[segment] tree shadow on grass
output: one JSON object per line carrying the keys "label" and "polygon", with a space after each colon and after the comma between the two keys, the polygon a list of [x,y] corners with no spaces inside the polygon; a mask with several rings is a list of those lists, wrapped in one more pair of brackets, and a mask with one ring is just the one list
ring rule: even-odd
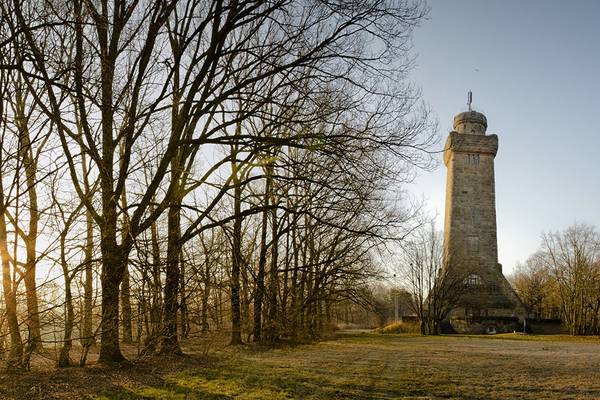
{"label": "tree shadow on grass", "polygon": [[380,387],[369,383],[367,379],[340,376],[340,371],[329,374],[313,369],[305,369],[289,365],[273,365],[245,360],[237,360],[232,358],[208,365],[202,368],[191,368],[165,375],[160,383],[153,385],[144,384],[136,386],[123,387],[105,394],[97,399],[108,400],[150,399],[173,400],[204,399],[266,399],[270,400],[289,399],[382,399],[401,398],[407,395],[414,396],[424,395],[421,390],[401,392],[390,387]]}

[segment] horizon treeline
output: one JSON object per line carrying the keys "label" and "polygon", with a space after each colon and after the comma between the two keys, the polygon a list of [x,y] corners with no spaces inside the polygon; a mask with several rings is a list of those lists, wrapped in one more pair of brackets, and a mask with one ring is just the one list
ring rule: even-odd
{"label": "horizon treeline", "polygon": [[[124,361],[120,343],[137,343],[140,353],[180,354],[181,339],[214,329],[230,332],[232,344],[317,336],[339,311],[372,302],[369,284],[384,272],[375,261],[378,248],[407,234],[418,222],[416,209],[403,198],[402,184],[412,180],[416,168],[428,167],[432,159],[428,151],[437,139],[427,110],[407,75],[412,66],[411,39],[413,30],[428,13],[423,1],[339,0],[200,1],[196,0],[59,0],[31,1],[0,2],[0,252],[2,263],[1,332],[8,369],[28,369],[31,355],[51,344],[59,347],[58,366],[84,365],[91,347],[98,343],[100,362]],[[80,344],[79,360],[72,360],[73,342]]]}
{"label": "horizon treeline", "polygon": [[[540,248],[523,263],[518,263],[512,273],[507,275],[509,282],[522,301],[528,312],[528,323],[534,323],[534,327],[525,327],[535,333],[568,333],[572,335],[600,335],[600,234],[595,226],[583,223],[575,223],[560,231],[542,233]],[[470,289],[468,280],[471,270],[450,276],[444,265],[443,242],[443,233],[436,230],[435,225],[431,223],[420,225],[403,240],[393,278],[387,286],[374,287],[373,293],[378,311],[380,328],[395,322],[387,330],[412,329],[416,327],[398,325],[402,320],[412,322],[417,321],[422,334],[440,334],[436,327],[446,316],[450,310],[460,304],[460,296]],[[451,285],[440,286],[439,282],[450,280]]]}
{"label": "horizon treeline", "polygon": [[581,223],[576,223],[561,231],[543,233],[540,248],[525,261],[517,266],[511,280],[514,287],[534,318],[545,319],[560,319],[570,335],[600,335],[600,234],[595,226]]}

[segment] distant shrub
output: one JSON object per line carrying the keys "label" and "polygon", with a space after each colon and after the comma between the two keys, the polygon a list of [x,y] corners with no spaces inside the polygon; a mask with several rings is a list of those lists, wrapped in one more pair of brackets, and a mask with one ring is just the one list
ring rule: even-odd
{"label": "distant shrub", "polygon": [[350,323],[338,322],[336,325],[337,330],[349,330],[366,329],[366,327],[362,324]]}
{"label": "distant shrub", "polygon": [[418,322],[395,322],[377,330],[377,332],[384,334],[390,334],[411,333],[420,333],[420,328]]}

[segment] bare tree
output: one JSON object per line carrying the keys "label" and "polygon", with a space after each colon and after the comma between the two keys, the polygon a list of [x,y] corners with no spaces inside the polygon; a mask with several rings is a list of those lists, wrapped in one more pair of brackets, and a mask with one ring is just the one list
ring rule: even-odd
{"label": "bare tree", "polygon": [[[394,215],[381,196],[387,184],[405,182],[414,166],[428,162],[423,150],[433,142],[426,109],[420,107],[417,91],[403,78],[411,65],[410,35],[427,11],[422,2],[336,0],[248,1],[241,2],[161,0],[73,1],[49,0],[42,7],[32,0],[0,3],[3,78],[17,71],[22,83],[6,81],[11,88],[22,87],[27,103],[44,122],[49,138],[66,168],[51,173],[78,195],[82,220],[64,215],[68,225],[86,232],[81,265],[71,266],[64,243],[60,260],[66,285],[70,287],[75,271],[84,273],[84,310],[82,342],[86,352],[93,342],[92,309],[94,252],[97,248],[101,288],[100,362],[124,361],[120,346],[122,327],[125,341],[132,339],[134,296],[138,296],[138,333],[146,317],[147,351],[155,350],[158,340],[163,353],[180,353],[178,315],[182,315],[187,333],[191,281],[188,271],[200,271],[202,330],[208,325],[209,301],[213,304],[215,325],[223,327],[223,315],[232,310],[232,343],[241,342],[241,329],[250,330],[250,302],[255,301],[254,336],[273,341],[301,326],[315,334],[331,319],[331,304],[338,299],[360,297],[359,282],[377,274],[368,253],[391,236],[391,227],[406,223],[405,215]],[[24,276],[33,342],[40,342],[34,262],[39,213],[37,180],[41,180],[31,137],[23,124],[18,137],[21,151],[9,156],[24,166],[29,210],[29,232],[20,234],[28,250]],[[187,243],[206,237],[232,237],[232,253],[201,257],[206,265],[189,263]],[[7,247],[2,252],[6,303],[16,312],[17,260]],[[65,319],[65,343],[71,343],[73,317],[70,292]],[[16,359],[20,359],[18,317],[9,317]],[[4,219],[12,198],[4,194],[0,202]],[[215,156],[207,166],[197,162],[209,153]],[[7,180],[7,193],[22,187]],[[259,265],[259,276],[255,280],[251,265]],[[63,361],[68,362],[69,347],[65,346]],[[259,236],[261,251],[253,252]],[[166,231],[165,243],[158,238]]]}
{"label": "bare tree", "polygon": [[598,289],[600,282],[600,236],[594,228],[588,225],[576,224],[561,232],[544,234],[542,240],[543,261],[555,280],[560,298],[561,309],[565,324],[572,335],[598,333],[598,322],[600,307],[600,293]]}
{"label": "bare tree", "polygon": [[402,247],[403,254],[400,269],[401,276],[403,276],[407,291],[411,294],[411,308],[420,320],[421,334],[440,334],[440,324],[448,315],[452,309],[458,306],[461,296],[469,290],[465,280],[470,272],[459,263],[459,255],[454,255],[452,268],[448,268],[443,248],[443,234],[436,230],[433,223],[426,223],[412,234]]}
{"label": "bare tree", "polygon": [[547,266],[544,252],[540,252],[535,253],[526,260],[524,264],[518,264],[515,272],[511,278],[511,283],[529,311],[533,314],[534,318],[545,319],[560,319],[560,298],[556,295],[557,291],[556,282]]}

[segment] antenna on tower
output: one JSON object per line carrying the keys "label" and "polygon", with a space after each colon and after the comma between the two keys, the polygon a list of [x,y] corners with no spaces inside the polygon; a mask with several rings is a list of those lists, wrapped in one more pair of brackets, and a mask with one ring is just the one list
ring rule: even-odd
{"label": "antenna on tower", "polygon": [[469,112],[470,111],[472,111],[472,106],[471,108],[472,102],[472,92],[470,89],[468,92],[468,101],[467,103]]}

